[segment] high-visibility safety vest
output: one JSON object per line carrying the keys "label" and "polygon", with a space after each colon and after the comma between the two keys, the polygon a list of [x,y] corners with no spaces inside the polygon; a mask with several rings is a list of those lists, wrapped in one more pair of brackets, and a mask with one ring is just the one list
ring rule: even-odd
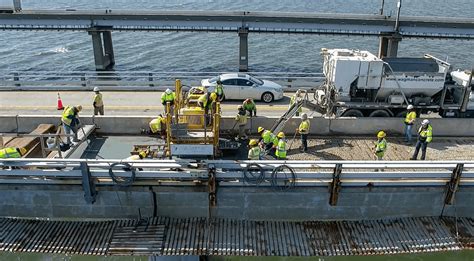
{"label": "high-visibility safety vest", "polygon": [[7,158],[21,158],[21,154],[19,153],[15,147],[7,147],[9,148],[0,149],[0,158],[4,159]]}
{"label": "high-visibility safety vest", "polygon": [[162,125],[163,121],[164,123],[164,118],[163,118],[159,116],[151,121],[150,120],[149,126],[152,133],[156,133],[160,131],[161,131]]}
{"label": "high-visibility safety vest", "polygon": [[300,123],[299,128],[300,135],[301,134],[308,134],[310,129],[310,124],[309,120],[304,120]]}
{"label": "high-visibility safety vest", "polygon": [[174,102],[175,98],[175,92],[173,92],[169,94],[168,95],[165,91],[161,96],[161,101],[163,105],[164,103],[164,105],[168,102],[170,102],[171,106]]}
{"label": "high-visibility safety vest", "polygon": [[217,84],[216,89],[215,91],[218,96],[222,96],[224,93],[222,84]]}
{"label": "high-visibility safety vest", "polygon": [[245,103],[244,101],[243,106],[244,110],[251,111],[255,111],[256,109],[256,104],[252,101],[253,102],[249,102]]}
{"label": "high-visibility safety vest", "polygon": [[275,155],[279,158],[286,158],[286,143],[284,139],[280,139],[278,142],[277,149],[276,147]]}
{"label": "high-visibility safety vest", "polygon": [[63,111],[61,120],[62,120],[63,123],[69,126],[71,126],[72,121],[74,118],[76,114],[76,113],[73,106],[67,106]]}
{"label": "high-visibility safety vest", "polygon": [[414,123],[409,123],[413,120],[416,119],[416,112],[414,111],[412,111],[408,113],[407,114],[404,122],[409,125],[411,125]]}
{"label": "high-visibility safety vest", "polygon": [[253,160],[258,160],[260,159],[261,149],[257,146],[250,148],[248,152],[248,159]]}
{"label": "high-visibility safety vest", "polygon": [[387,143],[385,139],[379,139],[376,144],[375,153],[378,157],[383,157],[385,152],[387,148]]}
{"label": "high-visibility safety vest", "polygon": [[[290,109],[292,105],[296,103],[297,98],[296,94],[294,95],[290,98],[290,102],[289,107]],[[300,113],[302,112],[302,108],[301,107],[296,111]]]}
{"label": "high-visibility safety vest", "polygon": [[102,95],[101,93],[96,93],[98,94],[95,94],[94,98],[93,103],[95,107],[99,107],[103,106],[103,102]]}
{"label": "high-visibility safety vest", "polygon": [[202,108],[207,108],[211,103],[212,105],[212,101],[210,102],[209,103],[210,97],[210,93],[206,93],[202,95],[198,98],[198,101],[201,105],[202,103]]}
{"label": "high-visibility safety vest", "polygon": [[246,125],[247,123],[247,116],[245,115],[237,114],[235,118],[235,121],[237,121],[238,125]]}
{"label": "high-visibility safety vest", "polygon": [[429,126],[425,129],[422,128],[424,127],[420,127],[418,131],[419,135],[420,142],[421,141],[427,141],[425,142],[430,143],[432,140],[432,127],[431,125],[427,125]]}
{"label": "high-visibility safety vest", "polygon": [[265,130],[262,134],[261,136],[263,140],[264,144],[270,144],[268,143],[273,142],[273,136],[274,136],[272,132],[269,130]]}

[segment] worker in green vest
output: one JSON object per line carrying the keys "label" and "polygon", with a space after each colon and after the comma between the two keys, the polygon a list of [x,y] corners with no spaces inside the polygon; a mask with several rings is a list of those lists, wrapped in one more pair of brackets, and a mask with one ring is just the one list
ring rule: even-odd
{"label": "worker in green vest", "polygon": [[258,142],[256,139],[252,139],[251,141],[250,139],[249,146],[250,148],[248,152],[248,159],[251,160],[260,160],[261,154],[261,150],[259,146],[258,147]]}
{"label": "worker in green vest", "polygon": [[104,115],[104,107],[102,93],[101,95],[99,87],[94,87],[93,91],[95,92],[94,98],[93,99],[94,115]]}
{"label": "worker in green vest", "polygon": [[277,135],[278,141],[277,147],[276,148],[275,155],[278,160],[286,160],[286,152],[287,154],[286,148],[286,144],[285,135],[283,132],[279,132]]}
{"label": "worker in green vest", "polygon": [[247,139],[247,137],[245,133],[246,132],[247,120],[247,116],[245,111],[241,105],[239,105],[238,108],[238,112],[235,118],[236,124],[237,124],[239,129],[239,133],[237,137],[236,136],[236,140],[243,139]]}
{"label": "worker in green vest", "polygon": [[[63,111],[61,119],[65,134],[68,135],[74,134],[73,142],[78,142],[77,135],[77,130],[80,124],[78,117],[78,113],[83,110],[81,105],[76,105],[78,106],[67,106]],[[67,143],[70,144],[71,142],[71,138],[69,135],[67,138]]]}
{"label": "worker in green vest", "polygon": [[170,113],[173,114],[174,108],[175,98],[176,98],[175,94],[172,90],[168,88],[161,96],[161,102],[164,107],[165,114],[166,112],[166,108],[168,101],[170,104]]}
{"label": "worker in green vest", "polygon": [[215,92],[217,96],[217,100],[220,102],[223,101],[224,97],[224,92],[223,85],[221,80],[217,80],[216,85],[216,87]]}
{"label": "worker in green vest", "polygon": [[0,159],[15,158],[20,158],[26,154],[27,152],[28,151],[24,148],[23,147],[19,148],[12,147],[8,147],[6,148],[0,149]]}
{"label": "worker in green vest", "polygon": [[157,117],[149,122],[149,126],[150,130],[149,133],[152,134],[159,134],[162,136],[163,136],[165,132],[165,128],[166,120],[162,115],[163,114],[159,114]]}
{"label": "worker in green vest", "polygon": [[[208,125],[211,123],[211,118],[209,114],[209,110],[213,108],[213,104],[216,102],[217,98],[217,94],[214,92],[209,93],[209,92],[201,95],[198,99],[197,104],[204,110],[205,118],[205,124]],[[212,114],[212,109],[211,112]]]}
{"label": "worker in green vest", "polygon": [[249,98],[245,100],[242,105],[245,111],[248,112],[250,117],[252,117],[252,113],[254,117],[257,113],[257,110],[255,102],[250,98]]}
{"label": "worker in green vest", "polygon": [[308,148],[307,142],[307,138],[309,134],[310,128],[310,122],[306,113],[303,113],[301,116],[302,121],[301,122],[297,130],[297,132],[299,132],[301,136],[302,149],[301,150],[302,152],[306,152]]}
{"label": "worker in green vest", "polygon": [[425,160],[426,154],[427,146],[432,140],[432,127],[428,119],[424,119],[418,131],[418,139],[416,144],[414,153],[411,159],[412,160],[417,160],[417,157],[420,149],[421,147],[422,151],[421,160]]}
{"label": "worker in green vest", "polygon": [[374,147],[374,151],[373,149],[375,159],[378,160],[383,160],[384,155],[387,148],[387,143],[385,139],[386,135],[387,134],[383,131],[379,131],[377,134],[377,141]]}
{"label": "worker in green vest", "polygon": [[[271,151],[274,146],[274,143],[277,143],[278,140],[277,139],[275,135],[269,130],[264,129],[263,127],[259,126],[257,129],[258,134],[262,135],[261,136],[259,140],[259,141],[262,145],[262,148],[268,153]],[[276,148],[276,144],[275,145]]]}
{"label": "worker in green vest", "polygon": [[[297,101],[301,100],[301,94],[300,90],[297,90],[296,92],[290,99],[289,110]],[[295,116],[299,116],[299,115],[302,111],[302,107],[300,107],[296,112]]]}
{"label": "worker in green vest", "polygon": [[413,104],[412,106],[411,104],[407,106],[407,113],[404,121],[405,127],[404,133],[405,135],[405,142],[410,143],[411,143],[412,135],[412,128],[415,122],[417,116]]}

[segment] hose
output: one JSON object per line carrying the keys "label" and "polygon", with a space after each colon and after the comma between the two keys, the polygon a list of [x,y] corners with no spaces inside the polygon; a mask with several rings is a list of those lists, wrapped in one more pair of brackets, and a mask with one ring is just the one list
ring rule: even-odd
{"label": "hose", "polygon": [[255,184],[257,185],[263,182],[265,175],[263,168],[258,164],[256,163],[252,163],[247,165],[247,166],[244,170],[244,182],[248,183],[249,184]]}
{"label": "hose", "polygon": [[[120,186],[125,187],[132,185],[135,179],[136,175],[135,169],[132,165],[128,163],[117,162],[112,164],[111,164],[109,168],[109,174],[112,179],[116,184]],[[117,166],[122,166],[123,169],[127,171],[131,171],[131,176],[127,178],[125,177],[119,177],[114,174],[113,169],[113,168]]]}
{"label": "hose", "polygon": [[[287,165],[281,165],[277,167],[276,167],[272,172],[270,180],[272,188],[277,191],[288,191],[295,187],[296,177],[294,170],[290,167]],[[286,170],[284,169],[289,170],[290,177],[289,175],[288,177],[288,173],[284,171]],[[278,175],[279,173],[283,173],[283,177]]]}

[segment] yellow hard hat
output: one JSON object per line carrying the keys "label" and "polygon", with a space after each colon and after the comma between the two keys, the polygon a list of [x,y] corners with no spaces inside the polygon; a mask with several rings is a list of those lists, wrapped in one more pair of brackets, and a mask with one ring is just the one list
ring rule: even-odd
{"label": "yellow hard hat", "polygon": [[142,158],[146,158],[147,154],[147,152],[145,151],[140,151],[139,154]]}
{"label": "yellow hard hat", "polygon": [[213,93],[210,94],[210,96],[211,100],[215,101],[217,97],[217,94],[213,92]]}
{"label": "yellow hard hat", "polygon": [[26,154],[27,152],[28,151],[24,148],[23,147],[19,148],[20,153],[22,156]]}
{"label": "yellow hard hat", "polygon": [[278,138],[284,138],[285,136],[286,135],[282,132],[279,132],[277,135]]}
{"label": "yellow hard hat", "polygon": [[377,135],[378,138],[382,138],[386,137],[386,133],[383,131],[379,131]]}
{"label": "yellow hard hat", "polygon": [[258,144],[257,140],[255,139],[251,139],[249,143],[250,146],[254,146]]}
{"label": "yellow hard hat", "polygon": [[75,106],[76,108],[79,112],[82,111],[82,105],[77,105]]}
{"label": "yellow hard hat", "polygon": [[263,132],[265,129],[263,127],[259,126],[257,130],[259,134],[260,133]]}

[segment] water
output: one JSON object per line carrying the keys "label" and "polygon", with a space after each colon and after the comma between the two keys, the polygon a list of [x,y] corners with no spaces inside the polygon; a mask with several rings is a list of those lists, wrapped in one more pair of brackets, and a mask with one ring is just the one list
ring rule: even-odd
{"label": "water", "polygon": [[[238,40],[237,33],[187,33],[165,32],[113,32],[113,40],[117,70],[193,71],[235,71],[237,67]],[[197,10],[272,11],[351,13],[378,14],[381,0],[304,0],[300,1],[286,0],[273,1],[269,0],[254,1],[238,0],[141,0],[134,1],[124,0],[83,1],[55,0],[44,1],[36,0],[24,0],[23,9],[116,9]],[[90,36],[84,32],[49,32],[3,31],[0,34],[0,70],[95,70]],[[321,48],[343,48],[366,49],[377,54],[378,39],[374,37],[260,34],[249,34],[249,70],[263,71],[320,72],[321,66],[319,52]],[[400,44],[399,55],[417,57],[430,53],[441,58],[449,57],[449,61],[457,68],[469,69],[474,64],[473,41],[405,39]],[[403,2],[402,15],[468,17],[473,17],[472,0],[412,0]],[[385,0],[385,14],[395,15],[396,0]]]}

